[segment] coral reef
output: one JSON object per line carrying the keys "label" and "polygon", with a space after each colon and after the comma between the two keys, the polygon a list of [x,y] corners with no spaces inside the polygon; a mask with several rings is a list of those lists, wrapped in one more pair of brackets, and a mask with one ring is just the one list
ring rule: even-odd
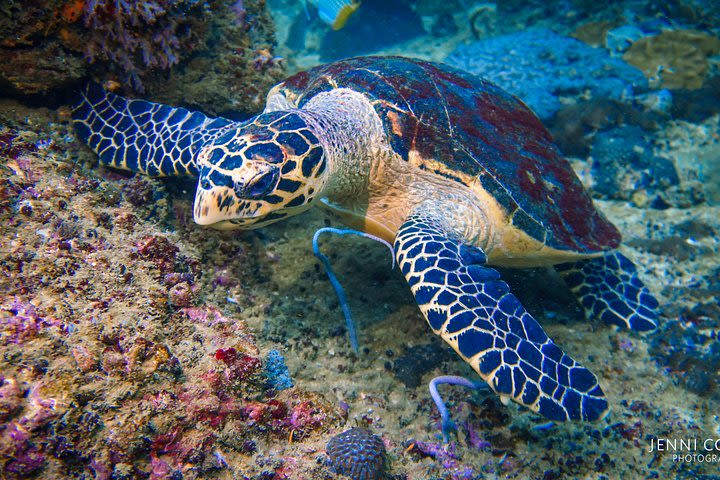
{"label": "coral reef", "polygon": [[63,15],[66,20],[72,22],[76,17],[88,31],[87,36],[72,38],[73,32],[68,32],[64,34],[67,39],[65,43],[72,48],[74,40],[82,44],[77,46],[91,63],[101,59],[106,60],[120,68],[122,74],[136,90],[143,91],[140,73],[154,68],[167,69],[179,62],[181,53],[190,52],[199,46],[208,22],[208,13],[201,2],[190,0],[155,0],[143,2],[134,2],[122,0],[81,0],[82,11],[76,14],[72,11],[73,3],[69,3]]}
{"label": "coral reef", "polygon": [[231,118],[244,118],[258,113],[263,109],[267,91],[285,77],[284,60],[275,55],[275,27],[263,0],[244,0],[240,2],[219,2],[213,12],[207,33],[203,40],[203,46],[166,74],[151,74],[145,81],[146,88],[155,100],[172,105],[183,105],[198,109],[210,115],[221,115]]}
{"label": "coral reef", "polygon": [[73,85],[86,75],[86,64],[82,57],[69,55],[61,44],[56,41],[33,48],[4,48],[0,45],[0,62],[6,66],[0,73],[0,83],[6,91],[16,91],[31,95],[38,94],[43,94]]}
{"label": "coral reef", "polygon": [[664,191],[671,187],[679,184],[679,178],[675,167],[671,161],[653,154],[653,147],[645,138],[643,130],[636,126],[624,126],[598,133],[594,138],[591,149],[593,185],[593,190],[605,197],[627,200],[652,197],[659,191]]}
{"label": "coral reef", "polygon": [[[470,368],[428,341],[432,336],[399,272],[389,270],[385,247],[347,238],[333,238],[323,246],[345,288],[362,336],[359,353],[350,348],[337,299],[309,245],[313,232],[336,221],[316,211],[258,231],[224,234],[192,225],[192,181],[150,179],[107,170],[74,139],[66,109],[47,110],[0,99],[0,443],[0,477],[56,479],[207,478],[331,480],[338,477],[325,452],[332,435],[358,425],[382,437],[387,479],[544,478],[715,478],[716,463],[674,461],[670,452],[649,452],[650,441],[663,438],[702,439],[718,432],[718,298],[720,294],[720,186],[717,77],[706,80],[702,88],[673,90],[670,113],[651,108],[637,96],[618,97],[631,80],[613,75],[618,95],[599,94],[592,86],[553,91],[543,84],[534,95],[551,95],[561,108],[548,120],[586,185],[607,183],[636,188],[637,192],[594,191],[597,205],[624,233],[623,251],[637,263],[642,277],[662,301],[660,331],[640,337],[582,317],[555,272],[542,269],[503,272],[510,286],[550,335],[598,373],[612,406],[608,417],[596,423],[545,424],[531,412],[504,405],[492,393],[447,387],[442,393],[457,429],[449,444],[441,444],[440,417],[426,386],[437,375],[477,376]],[[260,0],[198,3],[187,11],[194,31],[177,31],[186,48],[172,49],[179,61],[168,70],[147,68],[139,50],[131,57],[149,98],[234,116],[258,112],[268,85],[281,76],[284,62],[274,56],[271,19]],[[680,25],[716,33],[720,9],[716,2],[682,1],[605,4],[590,0],[481,2],[452,0],[445,3],[411,2],[429,34],[387,47],[391,52],[440,60],[460,42],[540,25],[575,35],[594,45],[608,45],[606,32],[631,24],[651,36]],[[0,87],[5,95],[63,90],[91,75],[130,90],[128,72],[101,54],[89,65],[73,32],[88,32],[83,15],[88,0],[13,1],[0,4]],[[316,64],[321,36],[295,0],[274,0],[297,15],[298,31],[308,33],[289,65]],[[544,50],[543,66],[556,73],[556,63],[585,67],[584,59],[565,58],[563,48]],[[609,44],[623,49],[629,32],[619,30]],[[465,19],[460,4],[490,14]],[[535,47],[514,47],[512,59],[534,52]],[[35,105],[52,105],[52,96],[34,97]],[[671,163],[651,176],[657,158]],[[568,69],[571,82],[586,74]],[[669,187],[673,166],[680,183]]]}
{"label": "coral reef", "polygon": [[720,137],[717,133],[720,125],[720,116],[714,115],[699,123],[695,123],[679,120],[670,122],[667,127],[657,133],[655,143],[660,154],[669,158],[673,158],[679,171],[682,183],[688,189],[693,189],[689,196],[688,201],[678,205],[686,206],[706,202],[712,205],[720,205],[720,164],[717,160],[720,154]]}
{"label": "coral reef", "polygon": [[[0,220],[3,225],[0,259],[0,352],[5,360],[0,378],[0,477],[11,478],[38,475],[46,479],[91,476],[102,478],[193,478],[270,471],[282,478],[293,474],[296,453],[273,466],[248,462],[260,445],[303,441],[324,442],[320,432],[341,422],[344,412],[321,396],[296,389],[279,390],[278,380],[289,382],[282,357],[259,348],[242,314],[229,315],[198,298],[201,286],[219,281],[214,274],[204,275],[200,261],[203,255],[166,225],[179,222],[162,183],[144,178],[139,189],[137,180],[104,170],[89,170],[83,165],[84,151],[68,153],[75,140],[62,114],[37,132],[11,116],[10,122],[23,128],[0,128],[0,152],[3,164],[0,176]],[[214,254],[252,248],[246,241],[237,241],[234,248],[225,242]],[[245,305],[246,297],[237,293],[238,305]],[[266,386],[268,370],[276,383]],[[301,466],[307,472],[318,466]],[[248,261],[242,268],[255,268]]]}
{"label": "coral reef", "polygon": [[7,86],[5,94],[22,95],[50,94],[61,97],[67,93],[62,90],[75,87],[90,76],[99,81],[107,81],[109,87],[145,92],[146,96],[177,104],[192,105],[212,114],[233,110],[235,115],[257,113],[267,89],[284,74],[279,59],[273,55],[274,29],[263,0],[247,0],[243,2],[199,2],[195,0],[154,0],[147,2],[116,0],[55,0],[40,3],[22,0],[15,2],[6,2],[0,10],[0,59],[5,67],[0,74],[0,85]]}
{"label": "coral reef", "polygon": [[624,60],[642,70],[651,82],[664,88],[676,89],[681,88],[696,89],[702,87],[709,69],[707,57],[720,53],[720,39],[707,33],[695,30],[673,30],[663,32],[658,35],[640,38],[633,43],[623,56]]}
{"label": "coral reef", "polygon": [[605,20],[601,20],[597,21],[593,21],[582,24],[575,28],[571,35],[574,38],[594,47],[604,46],[606,41],[606,34],[612,29],[616,27],[616,22]]}
{"label": "coral reef", "polygon": [[0,60],[4,67],[0,72],[0,84],[5,91],[18,91],[28,94],[37,94],[68,86],[86,74],[86,65],[81,56],[67,55],[67,51],[57,35],[48,35],[48,30],[53,29],[64,20],[56,18],[56,14],[64,3],[60,0],[44,2],[21,1],[3,2],[0,6]]}
{"label": "coral reef", "polygon": [[605,40],[605,44],[609,51],[615,53],[621,53],[626,51],[636,41],[646,35],[644,31],[633,25],[623,25],[607,32]]}
{"label": "coral reef", "polygon": [[363,428],[354,427],[331,438],[327,445],[326,449],[333,466],[338,473],[349,477],[355,480],[381,480],[385,478],[386,449],[382,439]]}
{"label": "coral reef", "polygon": [[638,126],[648,133],[657,130],[665,118],[663,114],[636,105],[607,98],[599,98],[580,102],[562,107],[549,122],[549,127],[557,144],[565,155],[584,157],[588,155],[594,137],[597,132],[611,129],[624,125]]}
{"label": "coral reef", "polygon": [[[3,77],[16,91],[26,94],[44,93],[72,83],[88,73],[88,68],[82,57],[91,63],[100,62],[111,68],[134,88],[142,90],[141,74],[154,68],[166,69],[177,63],[182,55],[191,52],[201,44],[209,17],[201,2],[189,0],[156,0],[148,2],[134,2],[118,0],[55,0],[41,3],[24,1],[14,2],[0,14],[0,23],[11,26],[3,34],[0,40],[0,55],[9,67]],[[48,72],[46,79],[37,75],[42,72]]]}
{"label": "coral reef", "polygon": [[447,57],[447,63],[487,78],[520,98],[531,107],[542,120],[552,116],[561,106],[560,97],[576,95],[587,91],[593,97],[605,97],[618,99],[630,89],[643,89],[647,84],[642,72],[620,60],[609,56],[604,50],[591,47],[573,38],[561,36],[547,29],[535,28],[515,33],[486,39],[460,46]]}

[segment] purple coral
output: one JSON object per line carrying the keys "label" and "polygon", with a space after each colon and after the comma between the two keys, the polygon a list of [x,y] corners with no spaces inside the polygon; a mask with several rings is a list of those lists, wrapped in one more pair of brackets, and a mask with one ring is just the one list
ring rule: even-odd
{"label": "purple coral", "polygon": [[328,443],[326,449],[334,468],[339,474],[348,476],[357,480],[379,480],[385,478],[386,458],[386,450],[382,439],[363,428],[354,427],[333,437]]}
{"label": "purple coral", "polygon": [[464,465],[459,462],[459,457],[456,451],[456,444],[452,443],[443,445],[443,444],[418,441],[412,444],[414,452],[426,457],[432,458],[439,462],[450,474],[450,478],[454,480],[462,480],[474,478],[474,473],[472,468]]}
{"label": "purple coral", "polygon": [[191,0],[155,0],[143,2],[124,0],[88,0],[84,5],[82,18],[85,26],[92,31],[85,48],[85,57],[92,62],[99,58],[109,60],[120,67],[135,89],[142,91],[141,73],[147,68],[157,67],[166,69],[178,63],[181,50],[193,36],[193,30],[189,27],[190,19],[190,12],[197,8],[199,3]]}

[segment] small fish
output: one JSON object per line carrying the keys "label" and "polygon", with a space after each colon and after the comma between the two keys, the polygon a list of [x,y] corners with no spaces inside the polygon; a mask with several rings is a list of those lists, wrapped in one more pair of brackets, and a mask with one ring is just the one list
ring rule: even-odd
{"label": "small fish", "polygon": [[351,0],[305,0],[310,4],[316,7],[320,18],[326,23],[331,26],[333,30],[339,30],[344,26],[348,19],[359,7],[361,3]]}

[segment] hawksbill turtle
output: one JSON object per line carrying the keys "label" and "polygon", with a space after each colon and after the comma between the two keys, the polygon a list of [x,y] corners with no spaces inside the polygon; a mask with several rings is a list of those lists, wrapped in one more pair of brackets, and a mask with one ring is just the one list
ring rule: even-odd
{"label": "hawksbill turtle", "polygon": [[617,229],[599,212],[546,129],[532,111],[518,99],[489,82],[449,66],[400,57],[360,57],[323,65],[291,76],[270,90],[264,112],[247,121],[238,122],[137,99],[127,99],[90,85],[72,114],[78,134],[107,166],[155,176],[194,175],[199,178],[194,205],[194,222],[220,229],[248,229],[261,227],[319,205],[337,214],[346,224],[392,243],[395,258],[433,332],[441,336],[504,401],[511,399],[552,420],[598,420],[610,407],[595,375],[560,349],[510,291],[494,266],[517,267],[556,266],[588,315],[638,331],[656,328],[658,303],[642,283],[632,262],[617,251],[621,238]]}

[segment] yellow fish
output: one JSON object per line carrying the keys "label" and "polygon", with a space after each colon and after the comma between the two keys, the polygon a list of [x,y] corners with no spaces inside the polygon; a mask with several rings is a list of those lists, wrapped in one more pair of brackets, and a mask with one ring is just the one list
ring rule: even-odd
{"label": "yellow fish", "polygon": [[323,21],[331,26],[333,30],[339,30],[344,26],[348,19],[359,7],[361,3],[350,0],[307,0],[308,3],[314,5],[318,10],[319,16]]}

